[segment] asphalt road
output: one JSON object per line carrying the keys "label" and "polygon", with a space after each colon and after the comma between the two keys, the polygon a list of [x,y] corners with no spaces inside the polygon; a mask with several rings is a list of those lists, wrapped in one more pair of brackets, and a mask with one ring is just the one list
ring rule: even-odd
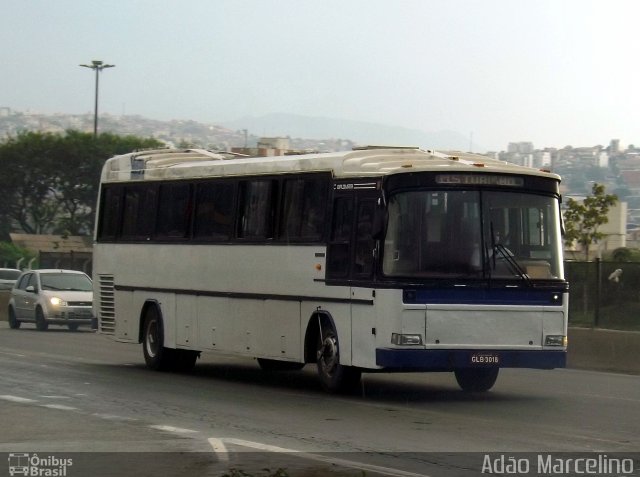
{"label": "asphalt road", "polygon": [[[140,346],[118,343],[88,330],[76,332],[53,326],[46,332],[39,332],[27,324],[17,331],[0,324],[0,452],[74,456],[76,467],[65,474],[71,477],[85,465],[92,465],[92,475],[237,475],[277,475],[279,468],[287,469],[283,475],[397,475],[402,476],[479,475],[487,454],[517,458],[546,454],[565,457],[584,452],[594,455],[625,455],[637,460],[640,450],[640,376],[573,370],[502,370],[493,391],[478,395],[462,393],[451,374],[365,374],[360,392],[339,396],[323,393],[311,365],[298,372],[265,373],[253,360],[205,353],[190,375],[147,371]],[[634,472],[639,472],[640,461],[635,460]],[[8,469],[0,462],[0,476]]]}

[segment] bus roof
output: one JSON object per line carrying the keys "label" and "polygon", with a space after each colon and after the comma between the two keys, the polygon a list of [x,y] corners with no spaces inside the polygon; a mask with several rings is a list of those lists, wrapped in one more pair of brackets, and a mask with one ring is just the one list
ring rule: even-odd
{"label": "bus roof", "polygon": [[341,152],[267,157],[240,157],[226,153],[218,153],[201,149],[161,149],[140,151],[113,157],[106,162],[102,172],[102,182],[118,182],[215,177],[268,175],[304,172],[330,172],[336,178],[376,177],[393,174],[425,171],[470,172],[483,172],[534,175],[559,180],[560,176],[544,171],[525,167],[476,154],[453,151],[440,152],[410,147],[389,147],[371,146]]}

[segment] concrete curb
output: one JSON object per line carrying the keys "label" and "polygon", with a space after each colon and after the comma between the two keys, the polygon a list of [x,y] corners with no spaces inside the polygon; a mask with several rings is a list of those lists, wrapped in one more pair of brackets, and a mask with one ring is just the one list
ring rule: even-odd
{"label": "concrete curb", "polygon": [[618,372],[632,374],[640,374],[640,332],[585,328],[570,328],[568,332],[568,346],[567,367],[571,368]]}

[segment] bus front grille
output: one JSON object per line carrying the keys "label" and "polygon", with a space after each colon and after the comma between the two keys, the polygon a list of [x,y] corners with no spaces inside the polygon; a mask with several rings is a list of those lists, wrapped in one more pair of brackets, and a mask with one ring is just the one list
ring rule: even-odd
{"label": "bus front grille", "polygon": [[99,313],[100,332],[107,334],[114,334],[115,330],[115,304],[114,279],[113,275],[99,275],[100,303]]}

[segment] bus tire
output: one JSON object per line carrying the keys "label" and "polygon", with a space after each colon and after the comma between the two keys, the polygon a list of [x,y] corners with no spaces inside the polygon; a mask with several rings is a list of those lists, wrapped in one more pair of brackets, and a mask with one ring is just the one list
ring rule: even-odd
{"label": "bus tire", "polygon": [[48,323],[46,322],[42,308],[38,306],[36,309],[36,315],[35,319],[36,325],[36,329],[39,331],[46,331],[48,328]]}
{"label": "bus tire", "polygon": [[74,332],[78,330],[79,326],[77,323],[71,323],[73,324],[68,324],[68,328],[70,331],[74,331]]}
{"label": "bus tire", "polygon": [[324,390],[331,392],[344,392],[354,390],[360,382],[361,372],[359,369],[353,367],[340,364],[340,358],[338,336],[332,326],[323,326],[321,335],[319,336],[317,350],[317,369],[321,384]]}
{"label": "bus tire", "polygon": [[173,361],[174,350],[164,347],[164,332],[162,320],[156,306],[150,306],[146,311],[144,317],[142,345],[143,343],[143,352],[146,364],[148,368],[159,371],[164,371],[170,369]]}
{"label": "bus tire", "polygon": [[8,322],[11,329],[16,329],[20,328],[21,324],[21,322],[17,320],[13,307],[9,307],[8,312]]}
{"label": "bus tire", "polygon": [[484,368],[459,368],[454,371],[457,382],[463,391],[468,392],[485,392],[492,388],[496,381],[499,371],[499,367],[486,367]]}
{"label": "bus tire", "polygon": [[265,371],[296,371],[302,369],[305,365],[305,363],[293,362],[262,358],[257,358],[257,361],[261,369]]}

